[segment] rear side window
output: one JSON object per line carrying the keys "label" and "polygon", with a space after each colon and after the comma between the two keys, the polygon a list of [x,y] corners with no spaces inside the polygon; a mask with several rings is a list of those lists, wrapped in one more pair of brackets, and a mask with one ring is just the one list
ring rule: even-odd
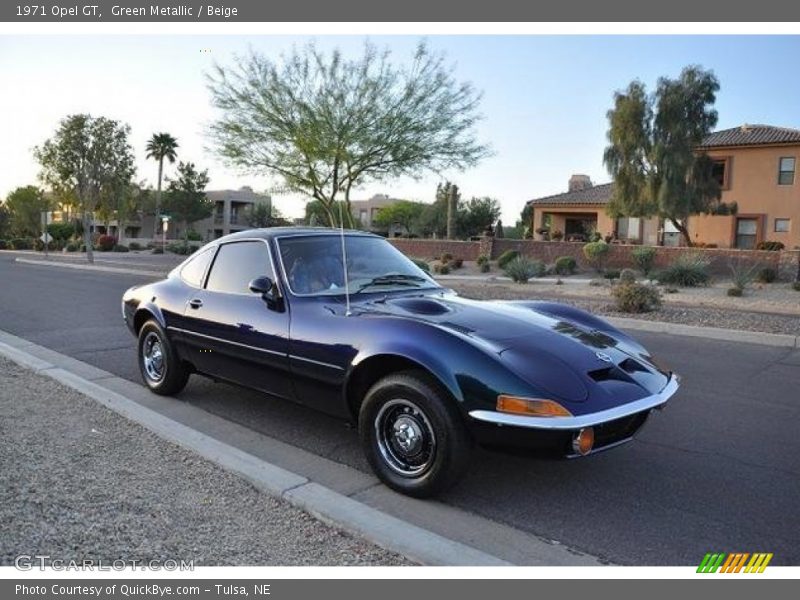
{"label": "rear side window", "polygon": [[187,283],[195,287],[202,287],[203,278],[207,268],[213,256],[215,248],[211,247],[190,258],[182,268],[180,272],[180,277]]}
{"label": "rear side window", "polygon": [[213,263],[207,284],[207,290],[230,293],[250,294],[249,284],[252,279],[266,275],[274,278],[269,256],[268,248],[264,242],[254,241],[228,243],[221,246]]}

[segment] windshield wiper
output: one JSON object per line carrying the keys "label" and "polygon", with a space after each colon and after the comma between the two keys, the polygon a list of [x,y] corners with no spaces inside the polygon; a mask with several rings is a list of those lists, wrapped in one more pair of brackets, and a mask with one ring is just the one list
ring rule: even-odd
{"label": "windshield wiper", "polygon": [[369,281],[359,286],[355,293],[360,292],[371,286],[384,285],[417,286],[418,283],[423,283],[428,281],[426,278],[421,276],[408,274],[390,274],[376,277]]}

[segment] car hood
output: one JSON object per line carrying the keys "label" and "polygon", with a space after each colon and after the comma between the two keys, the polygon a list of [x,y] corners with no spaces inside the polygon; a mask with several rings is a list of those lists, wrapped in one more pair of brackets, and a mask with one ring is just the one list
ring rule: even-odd
{"label": "car hood", "polygon": [[617,338],[574,321],[549,315],[528,306],[512,302],[471,300],[450,294],[387,298],[362,305],[363,315],[389,315],[422,321],[470,338],[498,356],[510,369],[533,385],[552,395],[570,402],[585,401],[599,382],[620,377],[635,385],[614,392],[629,400],[659,391],[666,384],[666,377],[642,356],[639,347],[626,341],[623,335]]}

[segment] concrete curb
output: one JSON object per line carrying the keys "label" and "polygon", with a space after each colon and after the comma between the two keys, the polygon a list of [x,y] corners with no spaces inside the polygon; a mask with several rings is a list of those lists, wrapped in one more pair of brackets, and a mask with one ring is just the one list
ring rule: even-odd
{"label": "concrete curb", "polygon": [[167,271],[155,271],[140,269],[133,269],[121,267],[114,267],[86,264],[77,264],[65,262],[22,258],[16,258],[15,262],[34,265],[58,267],[72,269],[115,273],[139,275],[147,277],[153,277],[162,278],[166,275]]}
{"label": "concrete curb", "polygon": [[[35,356],[24,349],[38,347],[31,342],[0,331],[0,354],[24,367],[51,378],[89,397],[126,418],[143,426],[162,438],[177,444],[230,471],[249,480],[254,486],[273,496],[281,498],[313,515],[323,521],[352,533],[388,550],[402,554],[412,560],[427,565],[473,566],[511,566],[509,562],[475,548],[447,538],[390,515],[236,448],[163,415],[103,386],[103,376],[91,381],[72,372]],[[109,372],[107,378],[115,378]]]}

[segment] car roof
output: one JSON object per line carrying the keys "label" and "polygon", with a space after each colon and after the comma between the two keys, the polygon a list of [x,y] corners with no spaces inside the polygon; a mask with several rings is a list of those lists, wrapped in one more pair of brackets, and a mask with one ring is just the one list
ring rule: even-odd
{"label": "car roof", "polygon": [[[273,239],[278,237],[297,236],[328,235],[340,235],[342,230],[325,227],[287,226],[285,227],[257,228],[236,232],[219,238],[214,242],[226,242],[241,239],[250,239],[254,238]],[[344,231],[345,235],[355,235],[373,237],[381,237],[369,232],[345,229]]]}

